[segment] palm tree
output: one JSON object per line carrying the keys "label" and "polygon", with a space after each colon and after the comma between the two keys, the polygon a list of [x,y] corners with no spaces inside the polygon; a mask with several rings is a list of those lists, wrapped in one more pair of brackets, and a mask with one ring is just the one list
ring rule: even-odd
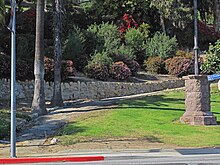
{"label": "palm tree", "polygon": [[35,82],[34,95],[32,104],[32,108],[33,112],[37,112],[39,115],[43,115],[47,113],[45,106],[45,102],[44,83],[44,0],[37,0],[36,19],[36,33],[35,52],[35,61],[34,66]]}
{"label": "palm tree", "polygon": [[63,104],[62,96],[61,91],[61,69],[62,51],[61,41],[62,29],[62,22],[63,8],[63,4],[62,0],[55,0],[55,6],[54,4],[55,9],[54,16],[54,45],[54,60],[55,64],[54,69],[54,83],[53,92],[52,105],[55,106],[62,106]]}

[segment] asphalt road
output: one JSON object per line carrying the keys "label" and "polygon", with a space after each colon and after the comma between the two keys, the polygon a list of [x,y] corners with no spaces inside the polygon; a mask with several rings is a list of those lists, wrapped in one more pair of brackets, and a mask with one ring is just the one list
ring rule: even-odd
{"label": "asphalt road", "polygon": [[[137,150],[133,150],[113,151],[91,152],[90,153],[86,152],[79,153],[69,151],[65,153],[65,156],[73,156],[94,155],[92,156],[97,155],[104,156],[106,160],[102,161],[90,162],[62,162],[54,163],[56,162],[50,163],[32,163],[32,165],[34,164],[47,165],[71,165],[75,164],[80,165],[137,165],[147,165],[151,164],[164,165],[214,165],[220,165],[220,149],[216,148],[208,148],[200,149],[194,148],[196,149],[165,149]],[[29,164],[26,163],[25,165],[31,165],[31,163]]]}

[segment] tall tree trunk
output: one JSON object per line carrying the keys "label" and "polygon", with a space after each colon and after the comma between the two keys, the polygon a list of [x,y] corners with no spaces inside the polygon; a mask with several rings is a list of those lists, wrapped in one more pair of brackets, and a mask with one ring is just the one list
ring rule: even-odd
{"label": "tall tree trunk", "polygon": [[34,95],[32,105],[32,110],[40,115],[43,115],[47,113],[45,106],[45,102],[44,83],[44,0],[37,0],[36,19],[36,32],[35,51],[35,61],[34,68],[35,82]]}
{"label": "tall tree trunk", "polygon": [[220,26],[220,0],[214,0],[214,23],[215,31],[218,32],[219,32]]}
{"label": "tall tree trunk", "polygon": [[54,26],[55,24],[54,31],[54,59],[55,63],[54,70],[54,84],[53,91],[52,106],[62,106],[63,104],[61,89],[61,69],[62,51],[61,41],[62,29],[62,19],[63,9],[62,4],[63,6],[62,0],[55,0],[55,5],[54,22]]}

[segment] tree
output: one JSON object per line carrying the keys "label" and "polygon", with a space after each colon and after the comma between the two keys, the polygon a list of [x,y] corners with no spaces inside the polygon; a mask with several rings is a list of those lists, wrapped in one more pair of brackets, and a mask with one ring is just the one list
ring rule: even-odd
{"label": "tree", "polygon": [[220,0],[214,0],[214,23],[215,31],[218,32],[219,32],[220,24]]}
{"label": "tree", "polygon": [[5,5],[4,0],[0,0],[0,27],[2,27],[5,23]]}
{"label": "tree", "polygon": [[32,108],[33,112],[37,112],[39,115],[43,115],[47,113],[45,106],[45,102],[44,83],[44,0],[37,0],[36,17],[36,31],[35,50],[35,59],[34,68],[35,82],[34,95],[32,104]]}
{"label": "tree", "polygon": [[54,81],[53,92],[52,105],[55,106],[62,106],[63,104],[62,96],[61,91],[61,69],[62,51],[61,41],[62,29],[62,20],[63,8],[63,4],[62,0],[55,0],[55,4],[54,19],[54,57],[54,63],[55,61],[54,70]]}
{"label": "tree", "polygon": [[173,26],[180,28],[184,28],[184,26],[186,26],[188,20],[190,20],[192,16],[192,11],[191,13],[192,7],[192,6],[191,2],[183,0],[165,0],[167,1],[161,0],[151,0],[151,7],[153,7],[157,8],[160,15],[160,23],[162,27],[163,32],[166,34],[167,29],[166,28],[166,23],[165,21],[166,19],[172,22]]}

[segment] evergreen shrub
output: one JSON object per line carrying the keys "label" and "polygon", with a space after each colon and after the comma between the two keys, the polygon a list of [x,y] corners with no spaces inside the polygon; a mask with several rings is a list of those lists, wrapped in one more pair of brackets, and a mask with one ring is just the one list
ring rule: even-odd
{"label": "evergreen shrub", "polygon": [[177,41],[175,37],[170,38],[170,37],[162,33],[157,32],[148,42],[147,40],[146,47],[146,55],[149,56],[158,56],[164,59],[174,56],[177,49]]}
{"label": "evergreen shrub", "polygon": [[69,35],[66,40],[64,44],[64,46],[63,59],[68,60],[74,60],[74,61],[77,65],[75,66],[77,70],[82,71],[85,66],[86,66],[88,59],[88,55],[86,55],[85,50],[85,42],[86,40],[84,35],[78,27],[74,27]]}
{"label": "evergreen shrub", "polygon": [[96,47],[96,51],[100,52],[104,52],[103,51],[110,53],[108,54],[112,54],[116,50],[119,48],[120,44],[120,34],[118,30],[118,27],[112,23],[110,23],[106,22],[108,23],[103,23],[98,25],[94,24],[89,26],[87,30],[89,32],[94,35],[94,40]]}
{"label": "evergreen shrub", "polygon": [[142,64],[143,62],[143,60],[145,56],[145,41],[147,40],[146,35],[147,34],[142,33],[139,29],[131,28],[130,29],[126,31],[125,38],[125,44],[127,48],[128,46],[127,50],[128,49],[132,52],[132,56],[135,57],[132,59],[136,59],[138,62],[138,63]]}

